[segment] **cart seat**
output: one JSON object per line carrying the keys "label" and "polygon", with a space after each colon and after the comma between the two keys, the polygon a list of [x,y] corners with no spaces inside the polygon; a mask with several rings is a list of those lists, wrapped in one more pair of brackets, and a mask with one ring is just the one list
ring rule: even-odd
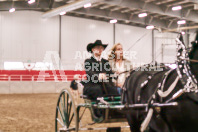
{"label": "cart seat", "polygon": [[[97,123],[102,123],[119,122],[125,122],[126,120],[126,115],[119,110],[117,109],[100,109],[104,112],[102,118],[96,118],[95,113],[94,115],[93,109],[97,109],[99,105],[106,105],[104,104],[98,100],[97,101],[93,101],[89,99],[87,95],[80,95],[81,98],[84,99],[84,100],[86,104],[91,104],[86,107],[89,108],[91,112],[92,118],[93,121]],[[107,95],[109,96],[99,97],[101,98],[105,101],[109,103],[110,106],[117,105],[121,105],[121,96],[111,95]]]}

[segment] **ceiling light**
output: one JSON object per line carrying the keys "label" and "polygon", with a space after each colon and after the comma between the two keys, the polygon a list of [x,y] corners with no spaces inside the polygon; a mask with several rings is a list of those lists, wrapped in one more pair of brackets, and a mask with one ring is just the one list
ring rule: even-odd
{"label": "ceiling light", "polygon": [[65,15],[67,13],[65,12],[61,12],[60,15]]}
{"label": "ceiling light", "polygon": [[154,29],[154,26],[152,25],[148,26],[146,26],[146,29]]}
{"label": "ceiling light", "polygon": [[77,0],[79,1],[74,1],[71,3],[55,8],[46,12],[42,15],[43,18],[47,18],[52,17],[58,15],[62,12],[64,11],[67,12],[71,11],[84,7],[84,5],[88,3],[93,3],[91,4],[98,2],[105,1],[103,0]]}
{"label": "ceiling light", "polygon": [[87,3],[89,4],[85,4],[84,7],[84,8],[88,8],[91,7],[91,3]]}
{"label": "ceiling light", "polygon": [[35,2],[35,0],[29,0],[28,3],[29,4],[31,4]]}
{"label": "ceiling light", "polygon": [[111,20],[110,19],[110,23],[117,23],[117,20],[115,19]]}
{"label": "ceiling light", "polygon": [[178,26],[179,25],[187,23],[186,22],[186,20],[181,20],[177,21]]}
{"label": "ceiling light", "polygon": [[138,14],[138,17],[142,18],[140,17],[146,17],[147,15],[147,13],[140,13],[142,14]]}
{"label": "ceiling light", "polygon": [[181,10],[182,8],[182,6],[174,6],[176,7],[172,7],[173,12],[174,11]]}
{"label": "ceiling light", "polygon": [[183,35],[185,35],[185,32],[183,31],[180,33]]}
{"label": "ceiling light", "polygon": [[11,8],[9,11],[10,13],[15,12],[15,8]]}

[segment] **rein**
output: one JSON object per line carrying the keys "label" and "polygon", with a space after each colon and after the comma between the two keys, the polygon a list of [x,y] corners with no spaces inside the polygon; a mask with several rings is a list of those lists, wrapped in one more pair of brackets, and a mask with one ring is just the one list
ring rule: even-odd
{"label": "rein", "polygon": [[198,63],[198,60],[192,59],[183,58],[182,60],[186,60],[191,62]]}

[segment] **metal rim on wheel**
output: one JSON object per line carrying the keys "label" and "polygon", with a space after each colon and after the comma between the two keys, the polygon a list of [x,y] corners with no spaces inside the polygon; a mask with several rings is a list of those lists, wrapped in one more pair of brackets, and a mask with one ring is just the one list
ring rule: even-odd
{"label": "metal rim on wheel", "polygon": [[60,94],[58,100],[56,108],[55,123],[55,132],[62,132],[75,131],[77,132],[78,130],[78,121],[76,109],[75,102],[69,89],[63,89]]}

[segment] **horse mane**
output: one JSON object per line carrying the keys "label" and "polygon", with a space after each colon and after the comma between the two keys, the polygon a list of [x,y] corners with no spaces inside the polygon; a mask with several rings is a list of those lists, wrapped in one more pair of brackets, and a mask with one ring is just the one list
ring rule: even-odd
{"label": "horse mane", "polygon": [[196,46],[194,43],[192,47],[192,48],[189,54],[189,58],[192,59],[193,59],[195,52],[198,47],[197,43]]}
{"label": "horse mane", "polygon": [[192,59],[193,59],[195,51],[197,50],[198,46],[198,29],[197,31],[197,35],[196,33],[195,41],[191,42],[192,46],[192,48],[189,54],[189,58]]}

